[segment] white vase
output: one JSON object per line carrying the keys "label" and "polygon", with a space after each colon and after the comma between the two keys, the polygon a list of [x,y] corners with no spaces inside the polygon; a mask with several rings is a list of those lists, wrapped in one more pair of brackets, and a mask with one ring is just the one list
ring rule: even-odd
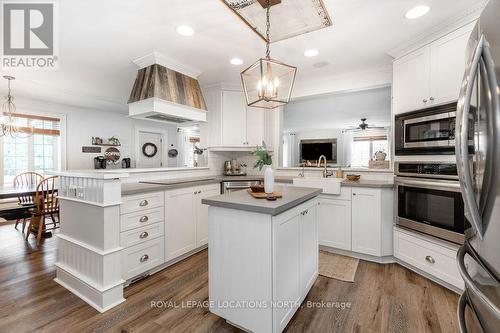
{"label": "white vase", "polygon": [[265,167],[264,176],[264,187],[265,193],[272,193],[274,192],[274,188],[275,178],[274,171],[270,165],[266,165]]}

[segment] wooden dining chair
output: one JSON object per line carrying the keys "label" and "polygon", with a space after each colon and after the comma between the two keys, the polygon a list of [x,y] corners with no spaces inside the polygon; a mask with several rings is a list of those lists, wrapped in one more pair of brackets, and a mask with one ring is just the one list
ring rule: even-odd
{"label": "wooden dining chair", "polygon": [[[19,174],[14,178],[13,183],[14,188],[31,187],[35,186],[40,183],[41,180],[43,180],[43,176],[38,173],[34,172],[25,172],[20,174]],[[26,219],[30,217],[31,215],[30,209],[34,207],[33,196],[30,195],[18,196],[18,205],[22,207],[26,207],[25,211],[20,210],[20,214],[16,220],[15,227],[16,229],[22,219],[22,232],[24,233],[25,228],[26,224]]]}
{"label": "wooden dining chair", "polygon": [[[36,231],[36,245],[39,246],[42,233],[51,230],[59,229],[59,206],[58,193],[56,188],[57,176],[54,176],[45,178],[38,184],[34,201],[36,206],[32,210],[32,215],[26,236],[26,240],[28,240],[29,235],[32,231]],[[45,218],[50,217],[51,222],[46,223]]]}

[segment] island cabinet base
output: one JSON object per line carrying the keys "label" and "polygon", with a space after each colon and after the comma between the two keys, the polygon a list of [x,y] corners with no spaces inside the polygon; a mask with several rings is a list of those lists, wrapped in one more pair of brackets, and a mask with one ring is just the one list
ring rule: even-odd
{"label": "island cabinet base", "polygon": [[313,285],[318,275],[318,250],[317,199],[312,199],[275,216],[246,211],[213,206],[209,206],[209,291],[210,311],[238,327],[251,332],[282,332]]}

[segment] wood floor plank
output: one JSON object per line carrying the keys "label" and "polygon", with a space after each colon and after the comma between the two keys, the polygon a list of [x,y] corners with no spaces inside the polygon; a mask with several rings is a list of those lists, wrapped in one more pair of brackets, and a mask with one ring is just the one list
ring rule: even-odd
{"label": "wood floor plank", "polygon": [[[32,239],[28,244],[23,241],[21,233],[9,225],[0,225],[0,332],[16,333],[31,332],[99,332],[158,332],[233,333],[242,331],[230,325],[223,319],[212,314],[206,306],[208,299],[208,256],[205,250],[124,289],[125,302],[102,315],[77,297],[54,282],[57,241],[57,237],[43,240],[40,249],[34,249]],[[454,333],[458,331],[456,316],[458,295],[397,264],[382,265],[370,262],[360,261],[354,284],[319,276],[305,301],[287,326],[285,332],[326,332],[339,333],[361,332],[366,333],[379,332],[412,333],[417,332]],[[165,307],[152,306],[152,302],[164,302]]]}

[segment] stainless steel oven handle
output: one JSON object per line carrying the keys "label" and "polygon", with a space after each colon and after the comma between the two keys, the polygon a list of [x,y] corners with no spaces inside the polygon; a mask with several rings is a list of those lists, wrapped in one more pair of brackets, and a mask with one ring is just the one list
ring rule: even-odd
{"label": "stainless steel oven handle", "polygon": [[456,192],[460,191],[460,186],[458,182],[445,182],[433,181],[417,180],[409,179],[402,177],[395,177],[395,181],[397,185],[410,186],[426,188],[431,188],[449,190]]}
{"label": "stainless steel oven handle", "polygon": [[472,95],[480,61],[482,56],[484,43],[484,36],[481,36],[474,52],[472,60],[469,67],[464,75],[457,108],[457,120],[456,127],[458,130],[458,134],[455,139],[456,156],[457,164],[457,169],[462,190],[465,211],[467,216],[477,235],[481,240],[483,237],[482,222],[478,207],[475,200],[472,181],[472,175],[469,164],[469,114]]}
{"label": "stainless steel oven handle", "polygon": [[486,271],[489,272],[489,270],[481,263],[480,259],[476,257],[475,253],[469,249],[468,241],[460,247],[457,253],[457,260],[459,272],[463,279],[465,283],[466,288],[468,288],[476,295],[480,298],[483,304],[490,308],[492,314],[500,321],[500,310],[481,290],[475,283],[469,274],[465,265],[465,254],[469,254],[474,261],[479,265]]}

